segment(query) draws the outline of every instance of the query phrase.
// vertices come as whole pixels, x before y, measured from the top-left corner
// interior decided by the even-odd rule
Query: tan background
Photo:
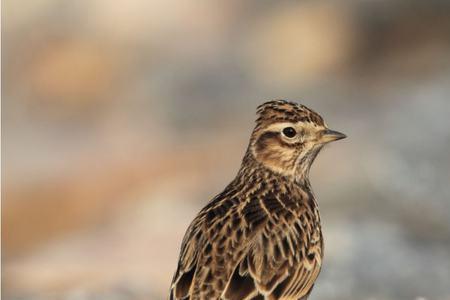
[[[450,299],[450,3],[443,1],[275,1],[101,0],[79,1],[42,0],[28,1],[3,0],[3,93],[2,97],[3,153],[2,277],[4,299],[164,299],[175,267],[179,246],[186,227],[197,211],[232,179],[239,166],[253,123],[256,106],[267,99],[282,98],[300,101],[321,113],[332,128],[348,133],[349,138],[326,148],[316,161],[312,171],[312,184],[321,207],[326,243],[326,262],[311,299]]]

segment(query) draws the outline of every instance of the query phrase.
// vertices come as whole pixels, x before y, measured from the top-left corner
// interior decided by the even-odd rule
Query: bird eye
[[[282,132],[286,137],[291,138],[295,137],[297,133],[295,129],[292,127],[287,127],[283,129]]]

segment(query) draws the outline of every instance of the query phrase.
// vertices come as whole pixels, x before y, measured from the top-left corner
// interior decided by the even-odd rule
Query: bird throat
[[[318,154],[322,148],[322,146],[316,146],[308,151],[299,154],[299,156],[293,161],[292,166],[288,169],[275,168],[257,160],[251,151],[247,151],[245,155],[240,169],[238,175],[240,177],[245,177],[249,179],[256,176],[270,177],[274,176],[277,177],[281,177],[287,180],[302,184],[309,184],[309,174],[311,166]]]
[[[294,173],[295,181],[300,182],[309,182],[309,175],[310,169],[314,161],[322,148],[322,146],[318,145],[320,146],[316,146],[309,150],[305,153],[303,153],[298,157],[295,165],[295,169]]]

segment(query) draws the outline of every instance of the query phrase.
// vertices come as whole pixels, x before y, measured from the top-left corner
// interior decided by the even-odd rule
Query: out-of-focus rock
[[[354,50],[357,30],[354,25],[350,10],[345,2],[296,2],[276,8],[262,15],[253,25],[251,31],[246,34],[244,43],[246,54],[255,75],[260,80],[286,85],[302,84],[313,81],[334,71],[345,64],[352,54]]]
[[[92,40],[72,39],[51,41],[44,47],[36,51],[33,56],[33,61],[25,74],[29,74],[31,83],[31,92],[35,96],[33,100],[39,102],[34,105],[39,105],[41,110],[55,111],[59,113],[81,111],[92,108],[102,108],[104,102],[111,100],[111,91],[118,83],[117,67],[119,62],[117,58],[107,45],[98,44]]]
[[[181,154],[178,149],[166,149],[159,152],[146,152],[134,151],[129,158],[117,158],[121,153],[110,156],[106,155],[102,158],[94,157],[81,159],[85,163],[67,166],[64,177],[52,176],[38,180],[16,181],[3,187],[8,198],[3,201],[4,207],[2,225],[4,248],[3,256],[7,258],[15,257],[26,254],[49,241],[56,239],[70,232],[104,223],[125,206],[132,205],[125,200],[137,200],[126,196],[143,184],[156,187],[183,171],[199,182],[203,180],[197,175],[201,172],[208,172],[213,173],[220,164],[213,163],[218,159],[218,155],[223,155],[224,145],[230,145],[234,142],[225,138],[215,143],[203,144],[203,148],[209,151],[199,151],[199,144],[195,147],[185,147]],[[221,160],[223,166],[234,156]],[[99,152],[94,156],[102,156]],[[239,151],[237,146],[234,152]]]

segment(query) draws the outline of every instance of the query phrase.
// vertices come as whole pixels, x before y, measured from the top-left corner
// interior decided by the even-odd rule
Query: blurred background
[[[269,99],[280,98],[301,102],[322,114],[331,128],[347,133],[348,138],[325,149],[313,165],[311,181],[321,208],[326,245],[325,262],[311,299],[450,299],[450,2],[437,0],[321,1],[270,1],[108,0],[72,1],[50,0],[21,1],[3,0],[2,186],[2,291],[4,299],[165,299],[176,264],[181,240],[193,216],[236,175],[254,123],[256,106]]]

